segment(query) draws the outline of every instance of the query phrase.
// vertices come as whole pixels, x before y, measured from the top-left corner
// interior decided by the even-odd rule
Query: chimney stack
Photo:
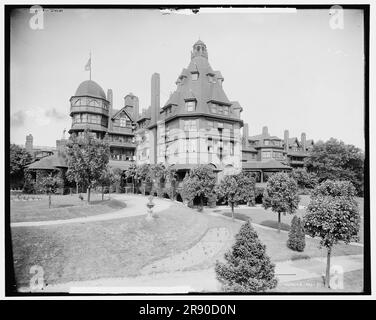
[[[265,125],[262,129],[262,134],[264,135],[268,135],[268,127],[266,126]]]
[[[33,138],[32,134],[30,134],[26,136],[26,140],[25,147],[26,151],[30,153],[31,155],[33,151]]]
[[[243,137],[245,146],[247,146],[248,142],[249,132],[249,127],[248,123],[244,123],[243,128]]]
[[[151,124],[153,124],[157,122],[159,117],[160,105],[160,76],[157,72],[152,75],[151,82]]]
[[[284,138],[285,150],[288,151],[289,149],[289,132],[290,131],[286,130],[284,132]]]
[[[111,118],[113,114],[113,94],[112,89],[108,89],[107,92],[107,99],[109,102],[109,106],[108,108],[109,112],[108,129],[108,130],[112,130],[112,122]]]
[[[301,142],[303,150],[304,151],[306,151],[306,135],[307,134],[303,133],[301,135]]]

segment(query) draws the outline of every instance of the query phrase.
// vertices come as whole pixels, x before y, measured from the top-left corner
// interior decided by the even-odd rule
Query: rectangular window
[[[187,131],[196,131],[197,129],[196,124],[196,120],[184,120],[184,130]]]
[[[224,115],[228,115],[229,113],[229,107],[227,106],[225,106],[224,105],[223,110]]]
[[[211,107],[211,112],[213,113],[217,113],[217,106],[214,104],[212,104]]]
[[[128,119],[126,119],[126,127],[127,127],[131,128],[132,126],[132,122]]]
[[[269,145],[270,143],[270,141],[268,140],[264,140],[264,145]]]
[[[223,106],[218,105],[217,111],[218,109],[218,114],[223,114]]]
[[[185,104],[188,112],[190,112],[195,111],[196,105],[196,101],[186,101]]]
[[[88,121],[88,115],[86,114],[82,114],[81,122],[83,123],[87,123]]]
[[[234,141],[230,141],[230,155],[233,156],[234,154]]]
[[[217,128],[222,129],[223,129],[224,125],[222,122],[217,122]]]
[[[120,127],[126,127],[126,118],[122,117],[121,119],[120,117]]]
[[[192,80],[196,81],[197,79],[198,81],[198,76],[200,75],[196,72],[191,74],[192,76]]]
[[[263,151],[262,154],[262,158],[265,159],[270,159],[272,155],[271,152],[272,151]]]

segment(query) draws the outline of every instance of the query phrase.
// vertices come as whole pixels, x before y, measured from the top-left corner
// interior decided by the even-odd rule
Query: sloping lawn
[[[29,273],[30,267],[37,264],[43,268],[46,282],[51,284],[100,278],[134,276],[138,274],[140,269],[154,261],[177,253],[192,247],[204,235],[208,228],[220,226],[228,226],[228,220],[208,216],[174,203],[169,209],[158,213],[158,217],[153,221],[146,221],[145,217],[140,216],[114,220],[43,227],[24,227],[12,228],[13,248],[16,278],[18,287],[28,286],[31,275]],[[229,230],[234,234],[238,231],[240,223],[231,223]]]
[[[297,252],[292,250],[287,247],[286,243],[288,238],[288,234],[284,232],[278,233],[277,230],[268,230],[257,226],[253,226],[257,232],[260,239],[266,247],[266,252],[274,262],[281,261],[299,259],[310,257],[319,257],[323,256],[326,257],[326,249],[319,249],[319,241],[316,239],[306,238],[306,246],[303,252]],[[363,254],[363,247],[341,244],[339,244],[333,247],[332,255],[335,256]]]
[[[38,201],[11,201],[11,208],[10,212],[11,218],[11,222],[18,222],[41,221],[50,220],[67,219],[94,215],[113,212],[126,207],[126,202],[113,199],[102,200],[96,195],[88,206],[85,201],[81,201],[77,196],[64,195],[66,196],[53,196],[51,209],[48,208],[48,200],[44,198]]]
[[[323,279],[319,277],[318,278],[314,278],[296,281],[289,282],[280,284],[273,290],[270,292],[303,292],[301,293],[310,292],[328,292],[332,293],[341,292],[363,292],[363,270],[358,270],[344,273],[343,284],[343,288],[333,289],[329,289],[324,286]]]
[[[261,207],[253,207],[251,208],[235,208],[235,216],[240,219],[245,221],[249,218],[251,218],[251,222],[273,228],[278,228],[278,215],[269,209],[267,210]],[[364,214],[364,207],[362,198],[357,198],[361,219],[359,235],[360,239],[359,243],[363,243],[364,239],[363,235],[364,231],[364,222],[363,218]],[[285,215],[281,214],[281,230],[289,231],[290,227],[291,221],[294,215],[287,214]],[[231,217],[231,210],[227,207],[222,208],[218,208],[217,212],[227,216]],[[305,195],[300,195],[300,205],[308,206],[309,201],[309,196]],[[306,209],[298,209],[295,214],[300,217],[303,217],[306,212]]]

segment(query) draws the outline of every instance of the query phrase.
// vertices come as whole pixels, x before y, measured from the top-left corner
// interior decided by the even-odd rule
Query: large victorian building
[[[132,163],[141,164],[152,164],[163,163],[166,167],[175,168],[181,178],[193,167],[202,164],[210,164],[219,176],[238,172],[242,170],[255,173],[258,182],[264,184],[275,171],[288,171],[295,167],[302,167],[306,156],[313,145],[313,140],[306,140],[306,136],[303,132],[300,139],[289,136],[289,132],[285,130],[283,139],[270,134],[267,127],[263,128],[262,133],[257,135],[249,135],[248,123],[243,123],[241,116],[242,108],[239,103],[228,98],[223,87],[224,78],[220,72],[211,68],[208,59],[208,51],[205,43],[199,40],[193,45],[190,62],[187,67],[182,69],[176,80],[176,88],[165,103],[161,107],[160,100],[160,74],[154,73],[151,79],[151,98],[150,105],[140,113],[138,97],[130,93],[124,97],[124,105],[116,110],[113,104],[112,90],[108,89],[106,94],[99,84],[91,80],[86,80],[79,85],[74,95],[70,99],[70,115],[73,123],[68,133],[81,135],[86,128],[97,138],[109,141],[111,155],[110,166],[125,169]],[[39,168],[43,162],[50,161],[48,156],[38,164],[32,164],[31,168]],[[57,149],[61,150],[64,140],[57,140]],[[62,167],[64,160],[57,163]]]

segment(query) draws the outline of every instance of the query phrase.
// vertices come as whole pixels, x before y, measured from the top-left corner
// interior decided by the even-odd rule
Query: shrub
[[[278,213],[278,225],[280,226],[281,223],[281,213],[286,214],[293,214],[298,207],[299,201],[298,190],[298,186],[295,180],[286,173],[280,172],[275,174],[268,180],[267,185],[264,191],[263,200],[263,207],[266,209],[271,208],[273,212]],[[278,232],[280,232],[280,227],[278,228]]]
[[[213,193],[209,195],[208,198],[207,202],[209,207],[211,208],[215,208],[216,207],[217,197],[215,193]]]
[[[262,292],[276,287],[277,283],[274,270],[275,266],[270,260],[266,253],[266,247],[260,241],[256,232],[248,220],[240,229],[239,233],[236,236],[236,240],[231,250],[225,254],[226,263],[216,262],[215,268],[217,279],[221,282],[223,290],[229,292]]]
[[[305,235],[303,223],[301,219],[295,215],[292,220],[291,225],[291,227],[289,233],[289,237],[287,243],[287,247],[295,251],[301,252],[304,251],[305,245]]]

